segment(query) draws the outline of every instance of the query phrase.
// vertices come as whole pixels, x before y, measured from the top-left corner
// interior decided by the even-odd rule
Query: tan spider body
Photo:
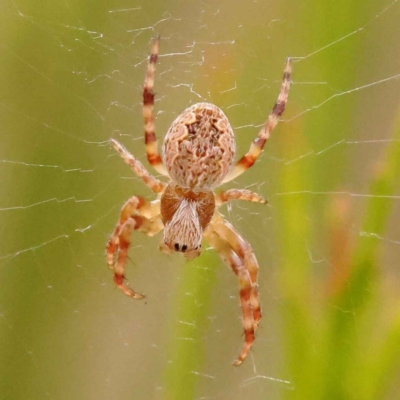
[[[190,188],[195,191],[211,190],[219,185],[228,172],[234,161],[236,149],[233,131],[225,114],[216,105],[205,103],[198,103],[184,110],[172,124],[165,137],[163,148],[163,158],[164,164],[172,180],[181,187]]]
[[[203,238],[215,249],[238,277],[245,340],[241,351],[234,365],[240,365],[247,355],[252,345],[261,316],[257,279],[259,266],[251,246],[217,210],[220,205],[232,199],[236,199],[262,203],[267,203],[262,196],[245,189],[231,189],[214,194],[216,187],[235,178],[252,166],[261,153],[263,148],[285,107],[290,86],[291,72],[290,58],[286,63],[281,89],[278,99],[265,124],[252,144],[248,152],[233,166],[236,148],[233,131],[225,114],[215,105],[207,103],[198,103],[184,110],[172,124],[165,137],[162,158],[158,152],[156,136],[154,130],[154,96],[153,92],[155,65],[157,60],[159,39],[155,39],[153,45],[145,79],[143,99],[143,112],[145,123],[145,139],[147,159],[156,170],[170,179],[168,184],[161,182],[150,174],[140,162],[136,159],[116,140],[111,140],[115,148],[134,171],[154,193],[159,195],[158,199],[150,203],[141,197],[133,196],[126,202],[121,211],[120,219],[107,245],[107,257],[109,266],[114,272],[114,282],[128,296],[139,299],[145,296],[134,291],[125,284],[125,267],[132,231],[137,230],[151,236],[164,229],[164,236],[160,249],[166,253],[181,251],[188,260],[201,254],[201,242]]]

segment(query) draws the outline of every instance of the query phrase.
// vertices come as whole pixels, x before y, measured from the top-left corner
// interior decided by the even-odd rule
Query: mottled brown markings
[[[250,299],[251,287],[247,287],[241,290],[240,291],[240,297],[245,301],[249,301]]]
[[[162,163],[162,160],[159,154],[151,154],[148,156],[148,160],[151,165],[158,164],[158,163]]]
[[[158,58],[158,54],[153,54],[155,53],[151,54],[149,61],[152,64],[156,64]]]
[[[199,123],[197,122],[198,123],[187,124],[185,125],[187,128],[189,134],[188,139],[190,140],[194,139],[194,137],[196,134],[198,130]]]
[[[155,104],[154,103],[155,94],[150,90],[146,88],[143,93],[143,102],[145,106],[151,105]]]
[[[150,132],[145,135],[145,144],[147,144],[157,141],[156,136],[154,132]]]
[[[283,103],[276,103],[273,109],[273,114],[279,117],[281,116],[285,108],[285,103],[281,102]]]
[[[114,281],[117,286],[121,286],[122,285],[124,280],[124,276],[122,275],[114,274]]]
[[[251,154],[247,154],[244,156],[238,161],[237,166],[241,166],[239,167],[245,170],[250,168],[255,162],[257,158],[257,157]]]
[[[222,111],[214,105],[206,103],[199,103],[188,108],[174,121],[165,138],[163,147],[164,161],[171,178],[180,186],[190,188],[194,190],[211,189],[221,181],[228,171],[233,162],[235,151],[235,145],[233,132],[228,120]],[[183,129],[187,135],[182,136]]]

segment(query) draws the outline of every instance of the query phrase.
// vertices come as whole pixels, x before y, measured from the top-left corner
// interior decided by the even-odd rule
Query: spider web
[[[393,132],[400,91],[400,60],[398,56],[400,5],[398,1],[344,4],[328,12],[292,2],[247,2],[237,6],[228,1],[174,2],[112,1],[82,3],[75,1],[43,2],[39,8],[33,1],[5,1],[0,5],[2,31],[0,48],[2,63],[0,111],[2,118],[0,225],[1,229],[0,270],[1,279],[0,310],[1,392],[6,399],[39,398],[129,399],[172,398],[173,367],[185,357],[173,352],[185,341],[200,349],[201,359],[188,362],[197,368],[187,370],[184,379],[192,382],[193,393],[181,392],[181,398],[211,399],[284,398],[297,391],[287,364],[281,308],[286,295],[281,287],[286,265],[304,256],[317,282],[323,281],[333,264],[329,239],[332,215],[339,215],[343,235],[353,242],[359,237],[369,237],[380,244],[380,272],[385,294],[376,305],[389,320],[397,307],[400,275],[396,263],[400,256],[399,189],[387,196],[371,192],[371,176],[381,165],[386,149],[398,141]],[[144,302],[131,302],[115,289],[104,258],[104,246],[115,225],[123,202],[135,193],[153,199],[149,191],[110,147],[108,138],[115,137],[145,164],[141,102],[142,86],[151,39],[160,32],[162,39],[156,75],[156,130],[160,139],[178,114],[189,105],[201,101],[213,102],[223,109],[235,130],[240,155],[246,152],[278,95],[285,57],[294,56],[293,81],[287,109],[257,165],[229,185],[258,191],[269,200],[269,205],[233,203],[221,210],[253,246],[260,264],[260,290],[264,316],[253,351],[241,368],[233,369],[229,363],[237,356],[242,341],[236,278],[207,247],[203,256],[187,265],[179,255],[166,256],[157,251],[159,239],[134,234],[127,274],[133,287],[148,296]],[[363,224],[367,200],[391,197],[393,208],[385,231],[366,231]],[[297,242],[286,243],[288,214],[296,231],[298,220],[307,235]],[[189,286],[184,289],[189,267],[198,270],[206,296]],[[181,318],[184,301],[192,301],[205,319]],[[181,337],[179,325],[190,328]],[[305,214],[296,217],[295,209],[305,210]]]

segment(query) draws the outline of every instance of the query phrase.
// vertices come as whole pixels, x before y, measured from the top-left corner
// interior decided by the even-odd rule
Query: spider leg
[[[247,356],[249,351],[252,346],[255,339],[255,334],[261,315],[258,292],[256,284],[258,265],[253,253],[250,257],[247,255],[241,255],[236,251],[232,244],[217,231],[224,231],[218,228],[219,221],[217,224],[211,223],[206,230],[204,236],[208,242],[219,254],[226,264],[228,264],[239,279],[239,285],[242,314],[242,318],[245,340],[240,353],[233,365],[239,366]]]
[[[152,236],[164,228],[161,220],[160,213],[159,200],[151,203],[147,202],[144,198],[133,196],[123,206],[121,212],[120,219],[112,235],[107,244],[106,250],[107,254],[108,265],[114,272],[114,281],[118,288],[128,296],[137,299],[141,299],[146,296],[136,292],[124,284],[125,276],[125,266],[128,255],[128,251],[131,241],[130,237],[133,231],[137,230],[151,236]]]
[[[258,276],[259,266],[253,250],[251,246],[235,229],[230,223],[223,218],[221,214],[216,213],[212,221],[212,228],[222,239],[229,243],[233,250],[243,262],[246,268],[249,272],[252,284],[251,302],[253,313],[255,329],[257,329],[261,316],[261,312],[258,289]]]
[[[159,42],[160,38],[158,36],[153,43],[151,53],[148,64],[144,83],[143,100],[143,111],[145,135],[145,142],[147,158],[149,162],[156,170],[158,172],[163,175],[168,176],[166,169],[162,163],[162,159],[158,151],[157,140],[155,133],[154,114],[154,99],[155,95],[153,91],[154,84],[155,68],[158,56]]]
[[[240,299],[242,312],[242,321],[245,339],[242,349],[238,357],[233,364],[238,367],[246,357],[254,341],[255,337],[254,319],[251,306],[250,295],[252,285],[249,272],[247,271],[239,257],[233,250],[231,246],[219,236],[216,232],[211,229],[207,229],[204,236],[208,242],[219,254],[225,263],[229,265],[237,276],[239,280]]]
[[[150,174],[140,161],[135,158],[124,146],[115,139],[110,139],[114,147],[119,153],[120,155],[131,168],[135,173],[136,175],[140,177],[149,188],[155,193],[161,193],[167,185],[160,181]]]
[[[256,193],[246,189],[229,189],[216,194],[215,199],[216,205],[219,206],[226,202],[230,200],[242,200],[261,203],[261,204],[265,204],[268,202],[262,196]]]
[[[253,165],[261,153],[266,142],[269,138],[271,133],[277,124],[280,116],[284,112],[288,97],[291,81],[291,74],[292,68],[291,63],[291,59],[287,57],[280,92],[277,100],[266,122],[258,134],[257,138],[252,143],[248,152],[242,157],[225,177],[222,183],[228,182],[239,176]]]

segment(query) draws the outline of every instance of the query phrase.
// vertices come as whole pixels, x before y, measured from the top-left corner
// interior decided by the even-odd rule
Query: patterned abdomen
[[[227,173],[233,163],[235,155],[235,143],[233,131],[225,114],[215,105],[207,103],[198,103],[184,110],[172,124],[164,139],[163,150],[163,161],[171,177],[179,186],[196,190],[213,188],[219,184]]]

